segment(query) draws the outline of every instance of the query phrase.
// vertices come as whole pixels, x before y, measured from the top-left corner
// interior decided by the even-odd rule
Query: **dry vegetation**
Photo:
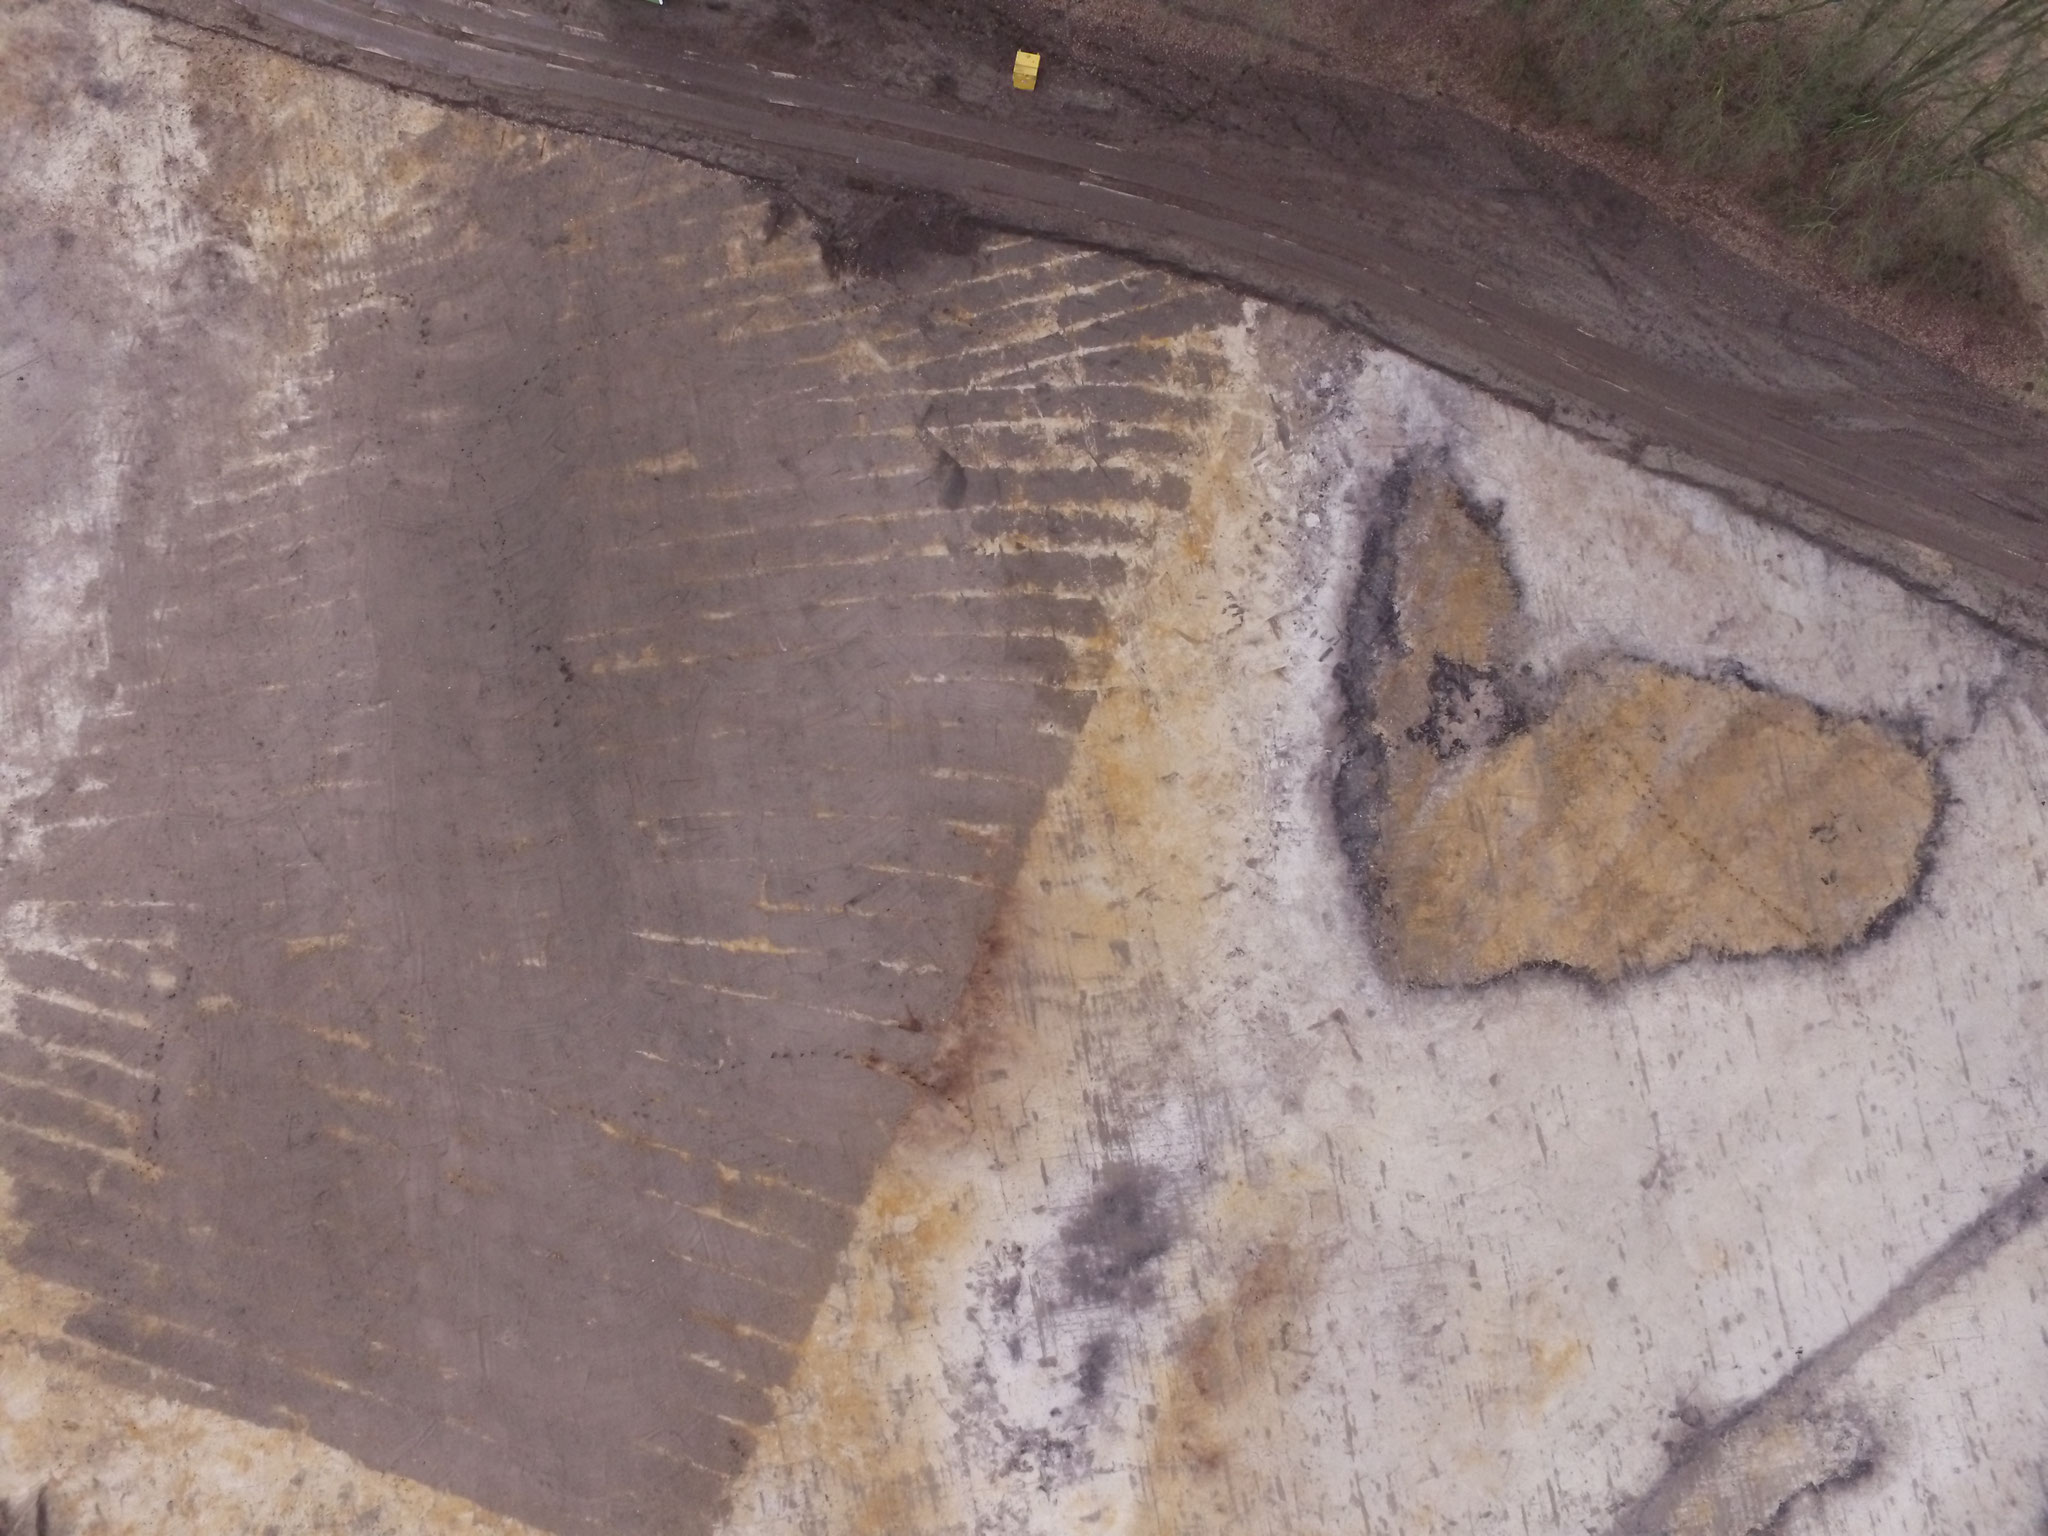
[[[2016,318],[2026,302],[2001,231],[2011,219],[2039,235],[2046,224],[2040,153],[2048,138],[2048,0],[1497,0],[1493,84],[1512,106],[1652,152],[1683,168],[1733,185],[1792,233],[1817,239],[1852,278],[1911,285]]]

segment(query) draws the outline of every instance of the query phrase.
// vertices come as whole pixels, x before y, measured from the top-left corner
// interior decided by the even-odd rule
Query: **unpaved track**
[[[1285,299],[1307,302],[1412,354],[1592,435],[1648,466],[1711,484],[2040,639],[2048,633],[2048,433],[2040,419],[1751,273],[1738,273],[1714,314],[1696,291],[1713,261],[1667,277],[1669,229],[1635,230],[1625,251],[1607,251],[1539,216],[1517,219],[1497,186],[1417,185],[1416,146],[1376,140],[1349,168],[1254,140],[1113,116],[1080,135],[650,46],[643,19],[592,9],[576,23],[468,0],[149,0],[148,8],[443,97],[696,153],[763,174],[819,173],[946,193],[986,218],[1173,261]],[[1595,303],[1555,278],[1568,265],[1617,291]],[[1447,131],[1472,136],[1475,125],[1446,117]]]

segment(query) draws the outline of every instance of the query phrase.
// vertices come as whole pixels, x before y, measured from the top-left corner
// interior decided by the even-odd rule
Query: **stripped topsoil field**
[[[1023,878],[1035,827],[1061,859],[1120,827],[1145,851],[1199,853],[1165,889],[1190,914],[1233,892],[1189,757],[1212,757],[1234,696],[1197,665],[1240,653],[1177,636],[1226,629],[1235,595],[1214,552],[1263,528],[1241,474],[1266,454],[1237,295],[1091,249],[988,231],[947,200],[849,186],[782,165],[773,191],[642,149],[450,111],[88,0],[0,7],[0,269],[9,283],[0,342],[23,407],[0,418],[9,624],[0,646],[8,1032],[0,1036],[0,1160],[10,1184],[9,1261],[68,1298],[58,1327],[6,1359],[91,1377],[85,1408],[1,1428],[57,1445],[122,1389],[320,1441],[372,1466],[561,1532],[708,1531],[764,1440],[910,1106],[955,1115],[938,1050],[978,979],[1002,972],[1005,909],[1060,887]],[[1332,139],[1387,168],[1387,219],[1584,309],[1584,323],[1723,377],[1840,392],[1891,354],[1834,321],[1729,334],[1683,296],[1785,292],[1673,234],[1609,186],[1391,97],[1355,117],[1305,95],[1297,123],[1268,95],[1248,99],[1258,134]],[[1058,72],[1030,102],[1009,94],[1001,51],[926,26],[967,12],[865,11],[863,27],[739,5],[578,11],[653,55],[739,37],[757,62],[919,88],[990,114],[1211,136],[1243,102],[1184,103]],[[1924,837],[1933,786],[1905,747],[1788,705],[1764,723],[1855,777],[1901,783],[1828,929],[1686,935],[1686,944],[1746,953],[1847,945],[1893,900]],[[1062,1285],[1090,1306],[1148,1295],[1173,1226],[1135,1176],[1063,1227]],[[1588,712],[1633,726],[1626,675],[1588,674],[1589,708],[1467,756],[1495,789],[1532,753],[1575,763]],[[1157,605],[1155,682],[1114,689],[1119,607],[1149,569],[1198,573]],[[1040,818],[1092,727],[1110,746],[1099,815]],[[1076,929],[1055,904],[1018,983],[1072,1002]],[[1603,958],[1542,931],[1489,970],[1559,961],[1602,975],[1672,958],[1647,948]],[[197,1484],[194,1529],[227,1530],[225,1454],[123,1474]],[[120,1494],[90,1455],[47,1455],[60,1522]],[[1761,709],[1733,688],[1657,673],[1651,715]],[[1244,1317],[1315,1270],[1278,1248],[1231,1283]],[[1167,1400],[1171,1444],[1206,1465],[1223,1439],[1188,1393]],[[1103,924],[1094,960],[1115,978],[1159,931]],[[1980,396],[1910,357],[1904,378],[1963,420]],[[1244,627],[1279,644],[1296,571],[1267,564],[1275,600]],[[1198,1383],[1222,1379],[1223,1315],[1188,1332]],[[1179,735],[1147,724],[1154,705],[1214,707]],[[1748,836],[1831,811],[1787,797]],[[1312,375],[1350,341],[1283,346]],[[1075,1378],[1089,1398],[1119,1362],[1098,1349]],[[1214,965],[1226,949],[1190,920],[1187,951]],[[160,1502],[110,1529],[163,1529]],[[1330,654],[1304,629],[1305,678]]]

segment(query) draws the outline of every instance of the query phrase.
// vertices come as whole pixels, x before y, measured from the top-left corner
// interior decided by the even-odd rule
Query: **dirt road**
[[[1078,116],[1050,99],[1043,114],[942,106],[864,86],[691,54],[615,4],[556,16],[466,0],[152,0],[147,7],[437,96],[688,152],[782,180],[819,175],[945,194],[985,219],[1161,258],[1332,315],[1432,364],[1605,441],[1632,460],[1713,486],[2038,639],[2048,634],[2048,429],[2027,412],[1680,235],[1630,198],[1451,113],[1383,100],[1303,104],[1342,119],[1290,146],[1124,105],[1089,115],[1084,134],[1061,130]]]

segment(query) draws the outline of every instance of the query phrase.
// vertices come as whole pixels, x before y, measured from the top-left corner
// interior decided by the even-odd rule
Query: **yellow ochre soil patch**
[[[1180,1333],[1168,1368],[1160,1373],[1160,1400],[1148,1458],[1146,1503],[1136,1536],[1180,1536],[1193,1531],[1220,1529],[1232,1522],[1237,1483],[1251,1464],[1281,1464],[1285,1451],[1274,1443],[1278,1403],[1300,1389],[1309,1377],[1316,1347],[1305,1315],[1321,1281],[1322,1257],[1271,1238],[1255,1246],[1220,1295]]]
[[[1371,684],[1370,728],[1383,755],[1382,792],[1367,857],[1386,957],[1402,979],[1435,986],[1480,982],[1532,964],[1558,964],[1606,980],[1668,965],[1701,951],[1727,956],[1833,951],[1860,939],[1915,886],[1937,807],[1937,783],[1929,760],[1878,723],[1832,717],[1808,703],[1735,681],[1709,681],[1622,656],[1599,659],[1563,679],[1534,679],[1517,662],[1518,599],[1502,542],[1448,478],[1418,473],[1391,544],[1391,603]]]

